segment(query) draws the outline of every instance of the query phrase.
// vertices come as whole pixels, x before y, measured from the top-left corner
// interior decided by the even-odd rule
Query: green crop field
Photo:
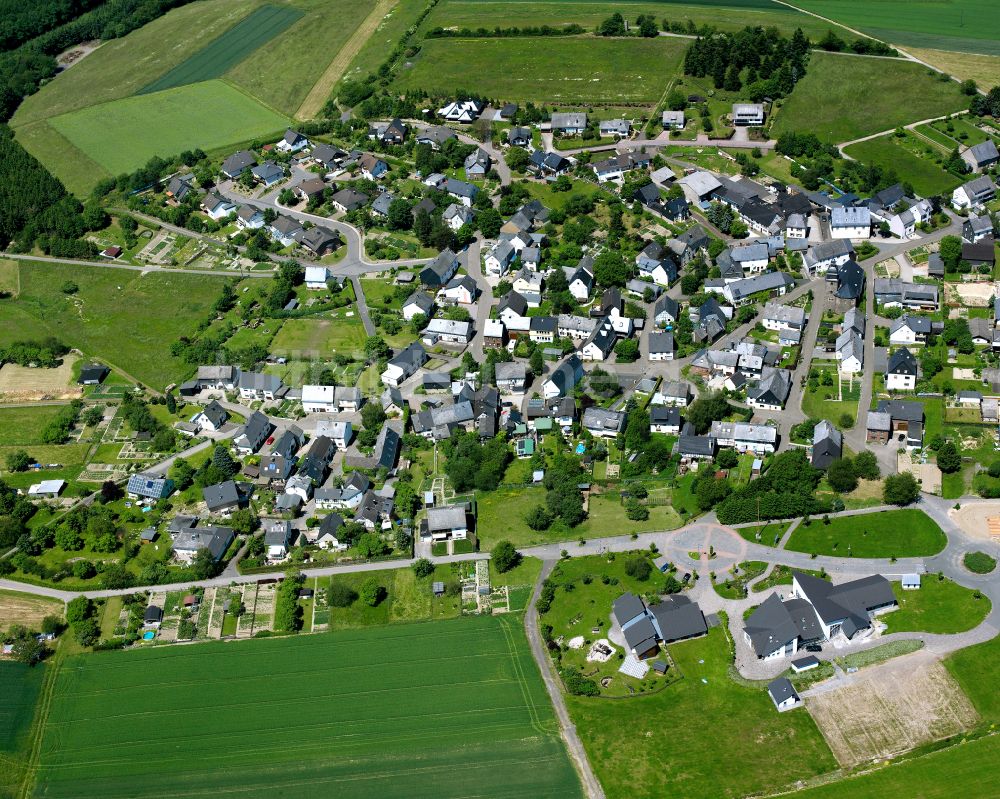
[[[441,0],[428,18],[424,27],[491,28],[499,24],[504,27],[549,25],[555,27],[576,23],[591,30],[614,11],[619,11],[630,22],[643,13],[652,15],[659,21],[679,22],[686,25],[689,20],[697,26],[710,25],[723,30],[737,30],[749,25],[775,27],[789,35],[798,27],[811,38],[819,40],[827,31],[834,28],[841,37],[849,40],[857,37],[838,26],[768,0],[702,0],[695,0],[616,3],[612,6],[592,0],[513,0],[504,4],[493,0]]]
[[[283,132],[289,120],[223,81],[214,80],[122,99],[52,118],[48,123],[73,144],[113,174],[132,171],[155,155],[167,157],[197,147],[207,150],[250,139]]]
[[[845,148],[846,154],[860,161],[879,164],[885,168],[893,168],[900,180],[910,182],[918,194],[925,196],[948,193],[954,188],[963,182],[961,178],[945,171],[928,158],[918,156],[901,146],[892,134],[857,143]]]
[[[669,646],[669,652],[683,678],[656,694],[615,701],[603,698],[567,697],[569,711],[608,799],[650,799],[671,796],[699,799],[760,795],[835,769],[835,761],[810,714],[798,710],[778,715],[764,688],[748,688],[733,682],[728,673],[733,659],[725,627],[715,627],[705,637]]]
[[[4,661],[0,663],[0,752],[14,752],[20,747],[33,719],[36,701],[41,685],[45,667],[32,668],[22,664]]]
[[[147,385],[160,389],[190,372],[192,367],[170,354],[170,344],[182,335],[192,334],[201,320],[207,315],[221,288],[221,277],[178,274],[151,274],[96,267],[74,267],[46,264],[22,263],[20,267],[21,293],[17,300],[0,302],[0,346],[19,340],[53,336],[88,355],[97,356]],[[74,295],[65,295],[60,288],[70,278],[78,284],[80,290]]]
[[[772,127],[773,135],[786,131],[812,131],[824,141],[840,143],[923,119],[946,114],[966,108],[968,101],[954,81],[942,81],[930,76],[925,67],[908,61],[840,55],[814,51],[810,57],[807,73],[780,109]],[[866,87],[863,92],[857,90],[860,85]]]
[[[304,15],[303,11],[289,6],[266,5],[259,8],[200,50],[157,79],[139,90],[138,94],[145,94],[220,77],[263,44],[276,36]]]
[[[412,68],[400,70],[395,84],[400,90],[417,89],[448,94],[461,87],[505,100],[567,105],[583,103],[624,103],[655,104],[663,94],[666,83],[678,73],[688,41],[680,38],[634,39],[605,39],[583,36],[544,39],[436,39],[424,41],[420,54],[414,58]]]
[[[245,797],[405,797],[409,799],[477,795],[495,797],[580,797],[580,786],[557,731],[557,725],[518,616],[481,617],[374,628],[292,638],[157,648],[125,653],[101,653],[70,658],[62,666],[45,728],[35,796],[85,798],[239,795]]]
[[[808,527],[801,524],[793,531],[786,545],[787,550],[830,556],[874,558],[930,556],[940,552],[947,543],[946,537],[937,523],[922,511],[913,509],[902,509],[849,516],[831,517],[829,525],[818,519],[813,519]]]
[[[993,55],[1000,55],[1000,17],[994,0],[792,0],[793,5],[863,31],[871,35],[899,45]]]

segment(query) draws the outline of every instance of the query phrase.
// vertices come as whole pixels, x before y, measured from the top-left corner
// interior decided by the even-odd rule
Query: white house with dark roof
[[[293,153],[298,152],[308,147],[310,143],[308,138],[302,134],[289,128],[281,139],[276,143],[275,148],[277,151],[285,153]]]
[[[895,351],[889,356],[886,374],[886,388],[891,391],[896,390],[913,391],[916,386],[916,382],[919,372],[919,368],[917,360],[907,348],[903,347]]]
[[[987,139],[986,141],[969,147],[960,154],[961,159],[970,167],[973,172],[981,172],[985,169],[1000,161],[1000,153],[995,143],[992,139]]]
[[[871,213],[869,208],[837,205],[832,210],[830,216],[830,222],[831,238],[836,239],[869,239],[871,232]]]
[[[983,175],[972,180],[960,186],[953,191],[952,198],[952,205],[957,210],[980,208],[995,198],[996,194],[996,186],[989,176]]]
[[[561,133],[569,136],[582,134],[587,126],[587,114],[583,112],[568,112],[566,113],[554,113],[551,115],[550,126],[552,131]]]

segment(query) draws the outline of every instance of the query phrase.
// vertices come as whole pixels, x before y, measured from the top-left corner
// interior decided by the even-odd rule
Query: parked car
[[[805,647],[806,651],[813,652],[818,652],[822,651],[822,646],[818,644],[810,644]]]

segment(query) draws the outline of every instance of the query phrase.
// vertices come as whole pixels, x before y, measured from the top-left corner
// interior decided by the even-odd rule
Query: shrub
[[[568,668],[564,668],[560,672],[567,690],[570,694],[580,696],[595,696],[599,695],[600,691],[598,684],[593,680],[583,676],[576,671]]]
[[[966,553],[963,560],[964,565],[968,570],[978,574],[987,574],[992,572],[996,567],[996,559],[984,552],[977,551]]]
[[[348,585],[342,582],[335,581],[331,583],[328,593],[328,605],[331,607],[347,607],[354,603],[358,596],[356,592]]]
[[[499,573],[504,573],[516,567],[520,562],[521,556],[510,541],[499,541],[492,551],[491,557],[494,565]]]
[[[420,558],[412,564],[413,571],[418,578],[423,578],[432,574],[435,569],[434,565],[427,558]]]
[[[652,567],[648,559],[642,556],[633,556],[628,559],[625,564],[625,573],[639,581],[645,581],[649,576],[652,570]]]
[[[373,576],[366,579],[362,584],[359,591],[360,599],[367,605],[371,607],[377,606],[387,595],[387,591],[385,587],[378,583],[377,578]]]

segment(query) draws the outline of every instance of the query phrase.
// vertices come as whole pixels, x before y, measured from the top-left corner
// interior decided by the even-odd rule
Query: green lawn
[[[801,408],[807,417],[833,420],[834,424],[839,424],[840,417],[845,413],[857,419],[858,401],[860,397],[861,379],[856,375],[852,387],[850,381],[845,379],[843,383],[842,400],[837,400],[838,395],[837,379],[835,370],[831,369],[833,373],[834,385],[830,386],[819,385],[815,390],[807,385],[801,396]],[[826,399],[828,394],[832,399]]]
[[[182,151],[197,148],[211,150],[255,138],[281,134],[288,123],[287,118],[220,80],[211,80],[149,94],[120,99],[51,118],[49,124],[91,158],[113,174],[132,171],[155,155],[170,157]]]
[[[448,94],[460,86],[485,95],[513,101],[532,101],[545,104],[626,103],[654,104],[661,97],[666,82],[677,73],[687,44],[686,40],[666,37],[653,39],[607,39],[582,36],[539,39],[529,38],[461,39],[433,39],[423,41],[420,54],[414,58],[412,68],[401,70],[394,84],[399,90],[420,89],[433,93]]]
[[[900,605],[899,609],[880,618],[888,625],[887,633],[914,631],[943,634],[964,632],[979,625],[989,612],[991,607],[990,599],[983,595],[976,599],[973,591],[947,579],[939,580],[935,575],[925,575],[919,590],[904,592],[897,583],[892,586]]]
[[[813,12],[861,30],[871,35],[900,45],[975,53],[1000,55],[1000,19],[996,13],[996,7],[992,0],[949,0],[945,2],[906,3],[905,13],[897,0],[797,0],[795,5],[806,11]]]
[[[894,136],[887,135],[852,145],[844,150],[852,157],[865,162],[875,163],[887,168],[893,168],[901,180],[911,182],[917,194],[926,195],[948,193],[962,182],[961,179],[947,172],[926,157],[919,157],[900,145]]]
[[[358,359],[364,359],[364,344],[366,336],[362,322],[358,315],[347,317],[343,309],[330,314],[286,320],[272,342],[271,351],[284,357],[305,359],[318,358],[330,358],[337,352]]]
[[[815,517],[809,526],[801,524],[794,530],[786,546],[787,550],[842,557],[851,556],[865,558],[912,557],[928,556],[940,552],[948,541],[937,523],[919,509],[901,509],[851,516],[831,517],[829,525]]]
[[[984,781],[1000,761],[1000,736],[994,735],[929,753],[917,758],[900,761],[848,779],[836,781],[823,786],[804,790],[795,794],[796,799],[884,799],[891,796],[919,797],[919,799],[952,799],[957,796],[982,797]]]
[[[545,531],[532,531],[524,520],[527,512],[536,505],[545,503],[545,489],[524,487],[478,494],[478,533],[481,549],[488,550],[498,541],[507,539],[519,547],[549,542],[639,532],[677,529],[682,523],[681,517],[674,508],[668,505],[649,508],[650,515],[647,521],[632,521],[626,518],[624,509],[619,502],[616,494],[591,495],[588,518],[581,524],[571,529],[556,525]]]
[[[139,90],[136,94],[146,94],[221,77],[230,69],[242,61],[258,48],[282,32],[303,15],[301,10],[288,6],[265,5],[254,11],[204,47],[164,74]]]
[[[748,541],[756,543],[758,542],[768,546],[773,546],[776,540],[783,536],[792,522],[771,522],[763,524],[746,526],[747,527],[734,528],[742,537]]]
[[[19,340],[54,336],[68,345],[82,350],[85,356],[95,356],[157,390],[185,376],[193,368],[170,354],[170,344],[181,336],[195,333],[197,324],[207,315],[221,288],[221,279],[212,276],[176,274],[146,274],[110,269],[66,266],[24,262],[20,268],[21,293],[17,300],[0,303],[0,346]],[[60,288],[70,276],[80,289],[75,295],[65,295]]]
[[[991,573],[996,567],[996,559],[984,552],[968,552],[963,559],[963,563],[966,568],[974,573],[983,574]]]
[[[0,408],[0,430],[4,431],[2,439],[4,445],[24,445],[41,443],[41,433],[44,427],[65,409],[59,406],[35,406],[33,407]]]
[[[955,82],[938,80],[929,76],[925,67],[908,61],[845,56],[813,51],[810,57],[806,75],[796,86],[790,97],[785,100],[772,128],[775,135],[785,131],[815,132],[823,141],[839,143],[915,121],[964,109],[969,104]],[[858,86],[865,86],[865,92],[857,92]]]
[[[599,698],[567,697],[568,708],[593,766],[609,799],[676,796],[688,799],[714,799],[767,793],[836,768],[836,763],[810,715],[800,710],[778,714],[765,691],[736,684],[729,677],[732,647],[724,627],[716,627],[706,637],[672,645],[668,649],[683,679],[658,693],[617,702]]]
[[[334,607],[329,608],[329,623],[331,629],[343,629],[378,625],[394,622],[407,622],[456,617],[460,614],[460,598],[456,596],[433,597],[431,584],[435,581],[451,581],[457,579],[457,566],[439,565],[433,575],[418,580],[411,568],[389,569],[372,572],[348,573],[325,579],[328,585],[332,582],[344,584],[357,593],[364,581],[373,575],[386,590],[386,596],[376,607],[370,607],[358,600],[346,608]]]
[[[531,658],[520,617],[483,617],[304,636],[91,654],[69,658],[61,668],[41,747],[36,796],[115,799],[237,792],[243,796],[335,796],[398,798],[466,795],[471,784],[485,796],[581,797],[580,785],[561,740],[538,670]],[[274,690],[293,676],[308,688]]]

